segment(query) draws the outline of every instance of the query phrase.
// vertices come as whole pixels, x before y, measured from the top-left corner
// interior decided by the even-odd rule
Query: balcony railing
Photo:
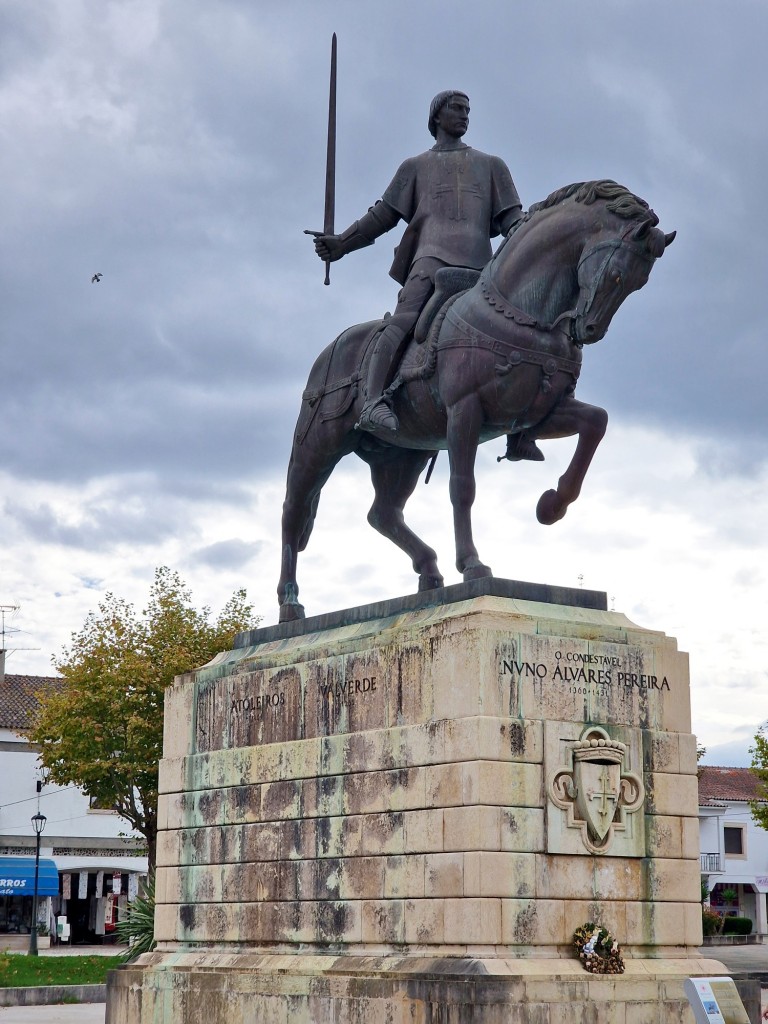
[[[702,872],[709,873],[713,873],[722,872],[721,857],[719,853],[700,853],[700,867]]]

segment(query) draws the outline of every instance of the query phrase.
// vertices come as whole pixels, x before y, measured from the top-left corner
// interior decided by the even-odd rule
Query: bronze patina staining
[[[542,459],[534,440],[577,436],[574,457],[554,488],[542,493],[536,511],[541,524],[558,522],[577,496],[607,423],[606,411],[574,398],[584,346],[602,339],[623,299],[646,284],[653,264],[675,237],[659,230],[657,217],[646,202],[612,180],[577,183],[558,190],[523,214],[510,174],[502,161],[467,147],[461,140],[468,126],[469,104],[465,94],[451,91],[434,98],[429,124],[437,144],[427,153],[404,162],[380,201],[341,235],[325,234],[315,238],[318,256],[331,261],[370,243],[402,219],[408,223],[391,272],[403,286],[394,315],[349,328],[321,353],[310,372],[293,440],[282,520],[282,564],[278,592],[281,623],[304,618],[298,598],[297,557],[309,541],[322,488],[340,459],[353,452],[370,465],[375,495],[368,522],[410,556],[422,592],[443,587],[436,553],[407,526],[402,512],[423,470],[441,449],[448,450],[457,566],[466,582],[493,575],[480,558],[472,537],[471,510],[475,495],[474,463],[479,443],[507,434],[507,459]],[[491,257],[490,238],[501,232],[506,237]]]

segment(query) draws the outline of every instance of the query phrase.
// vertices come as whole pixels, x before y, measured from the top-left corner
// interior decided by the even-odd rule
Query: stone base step
[[[575,959],[436,958],[403,956],[365,957],[297,954],[202,952],[154,952],[110,974],[106,1024],[154,1024],[157,1020],[183,1024],[226,1020],[228,1024],[243,1024],[256,1020],[265,1024],[317,1024],[323,1020],[340,1024],[423,1024],[428,1021],[470,1021],[476,1024],[524,1024],[531,1021],[560,1024],[586,1020],[609,1024],[695,1022],[682,986],[687,977],[728,974],[722,963],[702,958],[676,959],[628,959],[623,976],[589,975]]]

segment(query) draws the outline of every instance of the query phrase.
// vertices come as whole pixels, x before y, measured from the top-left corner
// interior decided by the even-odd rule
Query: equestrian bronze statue
[[[406,526],[402,511],[427,463],[442,449],[448,449],[457,565],[465,581],[493,574],[480,559],[472,535],[471,510],[475,494],[474,465],[478,444],[500,436],[522,434],[543,439],[579,437],[572,460],[555,487],[541,495],[535,513],[543,525],[559,521],[579,494],[586,472],[608,423],[605,410],[576,400],[574,391],[581,369],[583,346],[602,340],[614,314],[626,297],[646,284],[653,264],[675,237],[658,229],[658,219],[647,203],[611,180],[572,184],[555,192],[520,219],[480,273],[447,269],[436,274],[436,291],[423,313],[387,393],[399,425],[395,432],[381,426],[373,432],[356,429],[365,400],[364,383],[383,321],[351,326],[320,354],[310,373],[293,439],[282,520],[282,569],[278,592],[281,622],[301,618],[305,612],[298,601],[297,556],[308,544],[322,488],[340,459],[353,452],[369,464],[375,495],[367,520],[410,556],[422,591],[443,586],[435,552]]]
[[[436,145],[402,164],[378,203],[340,235],[332,234],[333,185],[326,187],[326,229],[314,233],[316,252],[327,264],[369,244],[403,220],[407,225],[390,273],[402,285],[394,315],[346,329],[316,360],[303,395],[290,458],[282,522],[282,568],[278,591],[281,622],[305,617],[298,599],[297,558],[309,542],[321,491],[338,461],[353,452],[369,464],[375,495],[368,522],[410,556],[422,591],[444,586],[434,551],[408,528],[402,512],[423,470],[442,448],[448,450],[457,565],[465,581],[493,575],[477,554],[472,535],[471,510],[475,494],[474,465],[478,444],[506,434],[509,461],[544,459],[535,441],[577,435],[576,451],[555,489],[545,491],[537,505],[537,519],[546,525],[558,521],[576,498],[607,423],[607,412],[574,398],[584,345],[601,340],[622,300],[646,283],[654,262],[675,237],[658,229],[658,219],[647,203],[611,180],[578,183],[559,190],[524,214],[510,172],[502,160],[472,149],[461,142],[469,123],[469,100],[463,92],[449,91],[434,97],[427,125]],[[331,125],[335,125],[335,73],[332,69],[328,175],[332,173]],[[490,239],[500,234],[505,237],[492,257]]]

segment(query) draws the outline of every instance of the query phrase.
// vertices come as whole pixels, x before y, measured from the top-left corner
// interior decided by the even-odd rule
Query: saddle
[[[296,427],[295,439],[298,444],[302,444],[321,405],[320,419],[323,423],[344,416],[356,400],[363,375],[363,365],[377,335],[386,325],[391,314],[386,314],[384,318],[349,328],[336,338],[322,366],[315,364],[306,388],[302,395],[302,407]],[[480,276],[480,271],[464,268],[444,267],[437,271],[435,278],[435,290],[422,311],[411,335],[419,345],[425,342],[441,311],[453,297],[473,286]],[[361,346],[362,357],[359,365],[339,378],[332,374],[330,368],[335,351],[356,331],[362,332],[364,340]],[[399,372],[385,394],[391,394],[407,380],[434,372],[435,352],[422,364],[403,373]]]
[[[435,290],[422,311],[414,329],[413,336],[415,341],[420,344],[428,338],[429,330],[437,315],[447,300],[457,294],[474,286],[480,277],[481,271],[467,268],[443,267],[437,271],[435,278]]]

